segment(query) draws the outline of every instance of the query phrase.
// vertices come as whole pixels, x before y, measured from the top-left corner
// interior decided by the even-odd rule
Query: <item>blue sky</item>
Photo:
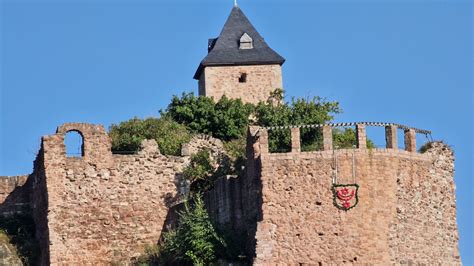
[[[32,162],[39,147],[41,136],[54,133],[57,126],[65,122],[80,121],[108,125],[135,117],[157,116],[159,109],[165,108],[172,95],[187,91],[197,92],[197,82],[192,78],[199,62],[206,55],[207,39],[218,35],[232,6],[232,0],[208,1],[143,1],[66,1],[0,1],[1,44],[0,63],[0,176],[31,173]],[[337,116],[336,121],[387,121],[432,130],[433,138],[444,140],[454,148],[456,157],[456,185],[461,255],[464,263],[474,265],[472,224],[473,150],[473,6],[471,2],[453,1],[355,1],[239,0],[240,6],[269,44],[287,60],[283,67],[284,87],[288,96],[320,96],[340,102],[345,112]],[[382,139],[380,135],[371,137],[377,141]]]

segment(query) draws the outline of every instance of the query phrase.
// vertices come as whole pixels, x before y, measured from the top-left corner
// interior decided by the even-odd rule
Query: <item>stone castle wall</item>
[[[213,97],[217,102],[224,94],[229,98],[240,98],[244,102],[256,104],[260,101],[266,101],[272,91],[278,88],[282,88],[282,80],[281,65],[260,65],[238,66],[224,66],[206,67],[202,73],[199,82],[199,94],[208,97]],[[246,75],[246,82],[239,82],[239,77],[245,73]]]
[[[16,214],[28,214],[33,216],[36,226],[36,236],[41,248],[40,264],[106,264],[116,261],[126,261],[142,253],[146,245],[154,245],[159,239],[162,231],[171,215],[168,210],[179,198],[180,173],[187,157],[169,157],[161,155],[155,141],[144,141],[142,149],[137,155],[113,155],[110,150],[111,144],[103,126],[76,123],[60,125],[56,134],[42,138],[41,148],[35,161],[33,173],[29,176],[7,177],[0,177],[0,215],[5,216]],[[83,153],[81,157],[67,157],[64,141],[64,136],[70,131],[78,131],[83,138]]]
[[[269,153],[268,148],[268,130],[256,127],[250,128],[248,136],[246,174],[242,177],[220,178],[208,195],[210,213],[217,223],[229,227],[242,237],[246,254],[257,265],[266,265],[279,263],[292,264],[341,264],[345,263],[366,264],[436,264],[445,265],[460,264],[456,219],[455,196],[453,177],[454,159],[451,149],[444,144],[434,142],[424,154],[416,153],[415,130],[405,130],[405,150],[398,150],[396,128],[392,126],[386,128],[387,149],[366,149],[365,125],[357,125],[358,148],[333,151],[332,143],[332,129],[328,126],[323,127],[324,151],[301,152],[298,127],[292,129],[292,151],[287,153]],[[334,205],[332,187],[335,170],[334,156],[337,156],[338,183],[348,184],[356,182],[359,186],[359,204],[348,211],[340,210]],[[355,181],[352,175],[354,159]]]
[[[58,128],[57,134],[43,138],[45,161],[45,172],[48,206],[47,216],[49,233],[49,259],[51,263],[68,264],[83,264],[87,263],[104,264],[116,261],[125,261],[142,253],[145,246],[155,244],[159,238],[166,221],[169,207],[177,196],[178,191],[179,177],[184,161],[182,157],[168,157],[161,155],[155,141],[145,141],[141,151],[135,155],[112,155],[110,140],[102,126],[83,124],[66,124]],[[70,131],[80,132],[84,139],[84,154],[81,158],[66,157],[64,142],[64,135]]]
[[[143,253],[146,246],[156,244],[161,237],[161,233],[177,216],[172,207],[181,201],[189,186],[181,177],[182,168],[189,162],[189,156],[201,149],[209,149],[214,158],[223,157],[223,143],[209,136],[199,135],[193,137],[190,143],[183,145],[183,157],[167,156],[160,154],[159,148],[154,140],[144,140],[141,151],[132,155],[112,155],[110,139],[102,126],[82,123],[69,123],[58,127],[56,134],[43,137],[40,150],[35,160],[33,173],[29,175],[10,177],[0,177],[0,216],[9,216],[17,214],[32,215],[36,226],[36,237],[41,248],[39,264],[43,265],[54,264],[107,264],[115,262],[126,262]],[[81,157],[67,157],[64,136],[71,131],[79,132],[83,141]]]
[[[238,241],[241,246],[240,248],[247,260],[251,260],[256,257],[256,242],[257,222],[262,219],[262,214],[261,210],[262,202],[262,191],[260,175],[261,168],[260,153],[260,146],[256,135],[258,131],[258,127],[250,127],[247,133],[247,146],[246,153],[245,174],[241,176],[228,175],[217,179],[212,189],[204,194],[204,197],[209,214],[213,221],[218,225],[219,229],[234,233],[234,240]]]
[[[360,147],[354,150],[340,150],[336,152],[338,164],[338,183],[353,183],[352,170],[352,156],[354,156],[356,178],[355,182],[359,184],[359,202],[356,207],[347,211],[337,209],[333,204],[332,181],[334,174],[334,157],[331,140],[327,141],[326,150],[314,152],[300,152],[299,128],[292,128],[292,153],[268,153],[268,132],[264,129],[259,129],[257,142],[260,153],[261,172],[256,178],[261,180],[262,192],[261,216],[257,221],[255,264],[290,263],[354,263],[397,264],[401,263],[442,264],[460,264],[457,243],[458,239],[456,221],[455,197],[453,177],[454,158],[451,150],[444,144],[436,143],[424,154],[416,153],[415,135],[413,130],[406,131],[405,142],[407,150],[387,149],[365,149],[365,127],[361,124],[357,128]],[[396,144],[396,135],[387,135],[387,143]]]
[[[308,264],[355,263],[397,264],[402,263],[443,264],[459,264],[458,241],[453,177],[454,159],[452,151],[445,144],[435,143],[423,154],[416,153],[415,130],[405,130],[405,150],[398,150],[396,128],[386,127],[387,149],[366,149],[365,125],[357,125],[358,149],[333,151],[331,127],[323,126],[323,151],[301,152],[299,128],[292,128],[291,153],[270,153],[268,149],[268,135],[272,132],[260,127],[250,127],[247,135],[246,174],[240,177],[229,176],[218,179],[213,190],[206,193],[205,198],[210,215],[218,224],[225,226],[239,236],[246,254],[255,264],[296,263]],[[128,261],[144,251],[144,247],[157,242],[163,230],[177,215],[169,209],[178,202],[185,186],[180,174],[190,155],[203,148],[209,149],[214,158],[222,156],[222,142],[208,137],[197,136],[182,148],[183,157],[162,156],[155,141],[144,141],[140,153],[132,155],[115,155],[111,153],[111,143],[103,127],[89,124],[72,123],[60,126],[55,134],[43,137],[32,175],[16,177],[2,177],[0,189],[0,215],[30,212],[35,220],[37,238],[41,248],[41,264],[105,264]],[[348,211],[339,210],[333,205],[332,183],[335,168],[334,153],[338,162],[338,183],[352,183],[352,161],[354,156],[356,181],[359,185],[359,205]],[[83,138],[83,157],[67,157],[63,137],[70,131],[78,131]]]
[[[23,175],[21,176],[0,176],[0,217],[6,217],[15,215],[20,214],[29,214],[29,196],[31,191],[29,186],[26,182],[28,178],[28,175]]]

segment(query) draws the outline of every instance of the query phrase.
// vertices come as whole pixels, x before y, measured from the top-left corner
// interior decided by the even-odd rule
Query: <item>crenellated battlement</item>
[[[291,133],[291,150],[288,152],[295,153],[301,152],[301,143],[300,130],[304,128],[317,128],[321,129],[323,142],[322,149],[324,151],[332,150],[337,147],[333,147],[333,128],[342,127],[354,126],[356,133],[356,149],[367,149],[367,136],[366,127],[370,126],[381,127],[385,127],[385,133],[386,149],[398,150],[398,143],[397,130],[401,128],[404,132],[404,150],[408,152],[417,152],[416,134],[430,135],[432,131],[408,127],[403,125],[391,123],[375,122],[354,122],[352,123],[334,123],[305,125],[285,126],[265,127],[256,127],[258,133],[262,154],[270,153],[268,145],[268,137],[269,131],[276,130],[282,130],[289,129]]]
[[[454,169],[454,158],[452,150],[442,142],[433,142],[423,154],[416,151],[416,134],[428,134],[432,132],[389,123],[341,123],[334,124],[275,127],[253,127],[249,130],[248,161],[247,179],[258,180],[257,186],[245,180],[242,184],[242,193],[248,197],[260,194],[259,206],[247,209],[243,214],[254,208],[261,211],[256,215],[255,243],[256,264],[271,264],[279,262],[334,264],[350,263],[373,264],[396,264],[405,262],[427,264],[458,264],[459,260],[457,231],[447,235],[448,228],[456,228],[456,215],[453,173]],[[349,210],[342,210],[335,205],[333,190],[335,185],[349,186],[356,183],[358,187],[358,204]],[[339,149],[333,147],[333,128],[340,126],[355,126],[357,144],[355,148]],[[302,151],[300,132],[301,128],[320,128],[323,136],[323,148],[316,151]],[[269,152],[269,132],[280,129],[289,130],[291,134],[291,150],[286,152]],[[385,127],[385,148],[367,148],[366,126]],[[405,147],[398,150],[397,129],[403,129]],[[253,186],[254,190],[246,193]]]

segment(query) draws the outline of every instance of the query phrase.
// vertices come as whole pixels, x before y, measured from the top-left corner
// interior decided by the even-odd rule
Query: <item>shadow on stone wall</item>
[[[31,176],[23,176],[0,177],[0,196],[7,195],[0,198],[0,216],[12,216],[18,214],[30,214],[29,201],[29,196],[31,192]]]
[[[7,234],[10,242],[16,249],[18,256],[24,265],[35,265],[39,257],[39,245],[35,237],[35,225],[30,204],[30,197],[32,190],[33,177],[31,176],[11,177],[11,179],[16,179],[16,186],[8,195],[0,205],[0,230]],[[9,177],[2,177],[3,180]]]

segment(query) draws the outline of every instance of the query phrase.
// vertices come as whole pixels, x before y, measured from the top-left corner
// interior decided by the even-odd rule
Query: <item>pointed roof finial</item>
[[[238,6],[237,0],[234,0],[234,6]]]

